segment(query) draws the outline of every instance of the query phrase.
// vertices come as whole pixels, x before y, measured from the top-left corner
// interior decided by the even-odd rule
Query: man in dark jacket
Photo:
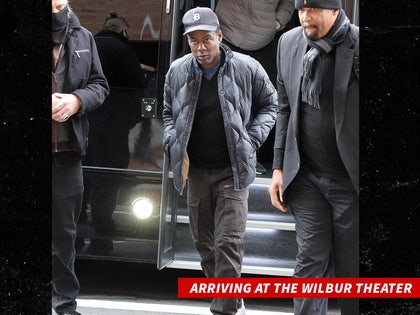
[[[164,123],[164,148],[172,164],[175,188],[182,193],[188,177],[188,194],[187,199],[191,231],[196,248],[200,255],[202,269],[207,277],[240,277],[244,251],[243,242],[247,218],[249,187],[255,177],[256,151],[265,140],[274,124],[277,113],[277,95],[275,89],[263,67],[253,58],[242,54],[233,52],[226,45],[221,44],[222,36],[217,17],[210,8],[197,8],[187,11],[182,19],[192,53],[174,61],[167,74],[165,83],[163,119]],[[221,299],[214,298],[210,308],[213,314],[245,314],[243,300],[232,298]]]
[[[141,88],[145,87],[145,73],[143,72],[141,64],[134,49],[129,42],[129,25],[125,18],[119,15],[115,12],[111,12],[109,17],[106,18],[102,29],[94,36],[98,51],[105,74],[111,87],[126,87]]]
[[[282,211],[290,210],[295,218],[298,249],[295,277],[358,277],[359,253],[358,242],[359,194],[359,82],[352,67],[359,36],[358,28],[350,23],[341,7],[341,0],[296,0],[295,5],[298,10],[301,26],[284,33],[279,41],[277,54],[279,107],[274,150],[273,174],[270,192],[272,204]],[[295,299],[295,313],[300,315],[327,314],[327,299]],[[343,315],[359,314],[357,300],[345,299],[340,302]]]
[[[129,23],[115,12],[111,12],[110,16],[106,18],[102,29],[94,36],[103,70],[110,87],[110,94],[101,107],[89,113],[88,117],[90,125],[89,134],[89,145],[83,165],[127,169],[130,160],[129,141],[129,131],[140,121],[141,111],[140,104],[138,100],[145,92],[141,90],[146,86],[145,76],[135,50],[129,43],[128,38]],[[111,217],[115,207],[118,190],[122,182],[122,178],[96,175],[95,177],[85,177],[85,191],[83,201],[81,221],[87,219],[85,212],[88,204],[90,204],[92,225],[98,235],[110,235],[115,228],[115,223]],[[91,239],[89,250],[105,254],[112,250],[113,246],[111,241],[102,237]]]
[[[100,106],[110,91],[105,77],[103,73],[92,34],[80,25],[78,18],[70,9],[66,0],[52,0],[52,42],[53,46],[52,107],[52,306],[58,315],[76,315],[76,300],[79,290],[79,283],[74,270],[75,253],[74,244],[76,236],[76,223],[80,212],[83,190],[83,182],[81,162],[81,156],[85,154],[88,131],[88,122],[86,113]]]

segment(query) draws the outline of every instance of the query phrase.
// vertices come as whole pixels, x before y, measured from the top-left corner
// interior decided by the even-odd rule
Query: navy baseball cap
[[[184,25],[185,30],[184,35],[197,30],[214,31],[219,30],[219,22],[218,18],[214,12],[210,8],[206,7],[197,7],[192,9],[191,9],[184,14],[182,21]]]
[[[341,9],[342,5],[341,0],[295,0],[295,8],[297,9],[306,7],[307,8],[316,8],[335,9]]]

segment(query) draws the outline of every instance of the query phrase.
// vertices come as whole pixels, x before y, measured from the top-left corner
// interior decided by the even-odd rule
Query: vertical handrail
[[[166,9],[165,10],[166,14],[169,14],[170,12],[170,4],[171,0],[167,0],[166,3]]]

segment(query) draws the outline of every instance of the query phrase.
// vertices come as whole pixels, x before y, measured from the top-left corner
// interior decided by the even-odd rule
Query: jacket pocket
[[[254,150],[254,153],[257,149],[257,146],[255,142],[252,139],[247,132],[243,132],[242,136],[245,141],[249,144],[253,152]]]
[[[72,54],[72,67],[74,70],[74,74],[76,78],[83,80],[87,80],[89,77],[89,75],[91,67],[91,62],[92,58],[90,48],[88,47],[77,47]]]

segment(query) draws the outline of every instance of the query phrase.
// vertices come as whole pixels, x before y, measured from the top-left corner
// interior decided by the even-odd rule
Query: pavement
[[[209,303],[200,301],[188,300],[189,301],[182,300],[169,302],[167,301],[163,301],[159,302],[154,300],[125,300],[103,299],[83,297],[78,299],[78,311],[83,315],[138,315],[166,315],[170,314],[175,315],[211,315],[209,308]],[[293,312],[270,311],[268,310],[254,309],[250,306],[246,306],[246,315],[293,315]]]

